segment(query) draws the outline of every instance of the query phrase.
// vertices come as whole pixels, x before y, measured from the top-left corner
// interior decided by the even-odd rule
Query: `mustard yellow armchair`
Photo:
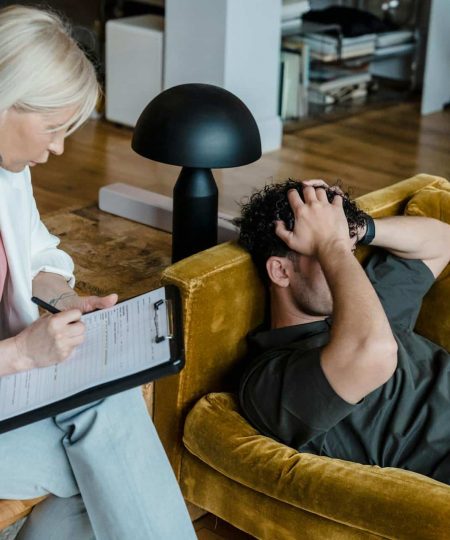
[[[274,540],[295,539],[344,539],[383,538],[413,540],[450,539],[450,487],[419,474],[396,469],[364,465],[301,453],[259,434],[241,416],[233,388],[236,367],[246,359],[245,335],[263,320],[264,292],[248,255],[234,243],[226,243],[185,259],[166,269],[163,276],[164,282],[178,285],[183,296],[186,366],[180,375],[157,381],[155,389],[155,422],[187,500],[260,539]],[[359,205],[375,217],[406,213],[430,215],[450,221],[450,185],[446,180],[428,175],[420,175],[359,198]],[[425,299],[416,330],[450,350],[450,275],[448,267]],[[368,255],[368,248],[357,253],[361,261]]]

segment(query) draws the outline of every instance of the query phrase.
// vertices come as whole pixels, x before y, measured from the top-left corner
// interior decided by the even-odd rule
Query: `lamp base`
[[[198,167],[183,167],[175,184],[173,192],[173,220],[172,243],[172,262],[176,262],[198,252],[205,250],[217,244],[218,190],[211,169]]]
[[[123,183],[115,183],[100,188],[99,193],[99,208],[103,211],[168,232],[172,232],[173,199],[169,197],[140,188]],[[238,228],[231,222],[235,216],[219,212],[218,217],[218,242],[220,243],[232,240],[236,240],[238,236]]]

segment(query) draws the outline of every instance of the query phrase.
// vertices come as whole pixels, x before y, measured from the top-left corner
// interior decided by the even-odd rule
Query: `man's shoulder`
[[[433,278],[429,269],[421,259],[414,259],[404,258],[394,254],[382,248],[377,248],[366,261],[363,265],[366,272],[370,277],[377,273],[381,272],[381,276],[397,274],[395,275],[402,276],[412,273],[420,273],[425,274],[427,278]]]
[[[298,360],[304,355],[306,356],[310,351],[315,350],[319,356],[320,351],[330,340],[329,332],[322,332],[297,340],[274,344],[272,347],[260,348],[254,347],[243,368],[241,379],[241,389],[253,378],[258,378],[258,374],[270,370],[271,376],[282,376],[288,362],[293,359]]]

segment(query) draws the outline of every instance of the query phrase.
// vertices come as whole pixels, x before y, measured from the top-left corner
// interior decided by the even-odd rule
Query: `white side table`
[[[162,91],[164,21],[164,17],[153,15],[141,15],[108,21],[106,25],[106,118],[111,121],[134,127],[140,114],[147,104]]]

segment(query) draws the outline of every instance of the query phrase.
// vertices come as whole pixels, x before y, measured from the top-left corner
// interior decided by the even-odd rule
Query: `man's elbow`
[[[375,338],[371,338],[364,346],[364,353],[366,364],[372,380],[376,387],[380,386],[388,381],[392,376],[397,368],[398,358],[398,346],[395,339],[392,335],[381,339]]]

